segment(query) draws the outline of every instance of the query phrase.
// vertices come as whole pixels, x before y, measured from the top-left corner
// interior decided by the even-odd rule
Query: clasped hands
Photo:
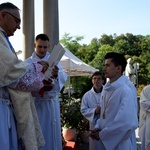
[[[90,137],[94,140],[100,140],[99,134],[100,130],[97,128],[93,129],[95,130],[91,130]]]
[[[101,109],[99,105],[95,110],[95,114],[100,114],[100,111]]]

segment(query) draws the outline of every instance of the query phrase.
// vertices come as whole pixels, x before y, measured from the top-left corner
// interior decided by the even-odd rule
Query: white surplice
[[[137,101],[137,92],[135,87],[132,82],[131,82],[127,76],[122,76],[124,79],[126,84],[130,89],[131,90],[134,97],[135,106],[137,110],[137,117],[138,115],[138,106],[139,108]],[[136,133],[134,132],[131,136],[131,141],[133,145],[133,146],[135,149],[136,150],[137,149],[136,138]]]
[[[67,77],[66,73],[64,73],[60,64],[59,62],[58,64],[59,70],[57,79],[54,80],[55,83],[53,89],[49,91],[45,91],[43,97],[41,97],[37,95],[35,98],[35,105],[37,112],[39,120],[41,126],[45,141],[45,146],[40,150],[61,150],[62,148],[61,128],[60,119],[60,105],[58,95],[60,91],[64,85],[66,81]],[[47,52],[45,56],[41,59],[34,53],[36,52],[34,52],[31,57],[26,60],[26,62],[31,63],[43,60],[46,61],[50,56],[51,55]]]
[[[134,134],[135,130],[138,126],[137,110],[137,106],[135,104],[135,100],[131,90],[125,81],[124,76],[121,76],[118,80],[112,83],[108,82],[106,84],[103,90],[102,95],[100,106],[101,106],[101,113],[100,118],[97,122],[97,123],[95,127],[100,129],[99,135],[100,139],[97,143],[99,150],[137,150],[134,146],[133,142],[130,137]]]
[[[146,86],[145,86],[141,93],[140,98],[140,115],[139,120],[140,118],[139,125],[139,135],[141,139],[141,150],[150,150],[150,85]]]
[[[100,116],[98,113],[96,116],[95,111],[95,110],[99,105],[100,107],[100,101],[101,93],[96,93],[93,88],[92,89],[85,93],[82,99],[81,108],[81,112],[84,117],[89,121],[89,124],[90,130],[93,130],[95,126],[96,122],[99,118]],[[91,139],[90,137],[89,139],[89,150],[96,150],[96,141]]]

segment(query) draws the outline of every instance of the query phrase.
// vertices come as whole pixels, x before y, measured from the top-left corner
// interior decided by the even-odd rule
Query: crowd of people
[[[51,73],[48,80],[45,80],[45,73],[49,67],[48,60],[50,56],[49,49],[49,37],[45,34],[40,34],[36,36],[33,48],[35,49],[31,57],[27,58],[24,62],[18,59],[13,47],[9,41],[9,37],[14,35],[15,30],[20,29],[21,18],[20,17],[19,8],[11,3],[8,2],[0,4],[0,56],[1,60],[0,65],[0,116],[1,120],[0,127],[0,149],[9,150],[62,150],[62,144],[60,116],[59,94],[66,81],[67,76],[64,72],[60,63],[51,68]],[[126,70],[127,62],[124,55],[114,52],[110,52],[105,55],[105,65],[103,69],[103,72],[108,80],[105,84],[102,72],[98,71],[94,72],[91,79],[93,87],[83,95],[81,105],[81,113],[89,122],[90,137],[89,150],[137,150],[135,131],[139,126],[139,135],[141,139],[141,150],[150,150],[150,121],[149,117],[150,107],[150,85],[146,86],[142,91],[140,98],[140,110],[139,121],[138,118],[138,110],[136,89],[134,85],[127,76],[123,75],[124,71]]]
[[[122,74],[125,70],[126,65],[126,61],[125,57],[121,54],[113,52],[112,52],[105,54],[105,65],[103,70],[106,78],[108,78],[108,80],[104,86],[99,99],[100,113],[99,112],[100,117],[96,119],[96,121],[94,125],[94,129],[91,131],[90,138],[91,138],[96,141],[95,142],[95,150],[130,150],[135,150],[137,149],[136,144],[135,129],[138,127],[137,108],[136,91],[134,86],[131,82],[127,77]],[[85,107],[90,107],[88,98],[83,100],[86,101],[87,99],[87,106]],[[91,123],[93,120],[91,121],[92,116],[89,120],[89,117],[88,119]],[[96,117],[96,113],[92,114]],[[94,99],[93,101],[92,100],[93,104],[95,103]],[[81,113],[82,111],[82,106],[81,108]],[[96,106],[95,109],[96,111]]]
[[[93,86],[91,90],[84,94],[81,105],[81,112],[86,119],[89,120],[90,130],[89,150],[137,150],[136,137],[135,131],[139,126],[139,136],[141,140],[141,150],[150,150],[150,132],[149,134],[150,128],[150,121],[149,117],[150,109],[150,85],[145,86],[141,93],[139,102],[140,106],[138,106],[137,99],[137,92],[135,86],[129,77],[124,75],[124,71],[126,70],[127,64],[126,58],[121,54],[113,52],[110,52],[105,55],[105,65],[103,69],[106,78],[108,78],[106,84],[103,84],[103,80],[102,76],[100,72],[99,73],[95,72],[92,76],[92,80]],[[139,119],[138,114],[140,108]],[[97,115],[97,111],[99,112]]]

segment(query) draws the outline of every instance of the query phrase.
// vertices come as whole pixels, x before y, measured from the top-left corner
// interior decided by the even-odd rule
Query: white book
[[[46,61],[49,63],[49,67],[47,71],[45,73],[45,79],[48,80],[51,76],[51,72],[54,66],[58,64],[58,63],[61,59],[65,52],[65,50],[59,42],[57,45],[55,45],[52,51],[48,60]]]

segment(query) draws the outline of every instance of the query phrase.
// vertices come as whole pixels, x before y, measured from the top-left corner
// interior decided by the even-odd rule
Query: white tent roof
[[[78,58],[67,49],[65,49],[66,51],[65,53],[61,59],[61,61],[60,61],[62,65],[62,67],[65,73],[66,72],[68,75],[73,76],[84,76],[93,74],[95,71],[99,71],[98,70],[92,67],[85,63],[81,60]]]

